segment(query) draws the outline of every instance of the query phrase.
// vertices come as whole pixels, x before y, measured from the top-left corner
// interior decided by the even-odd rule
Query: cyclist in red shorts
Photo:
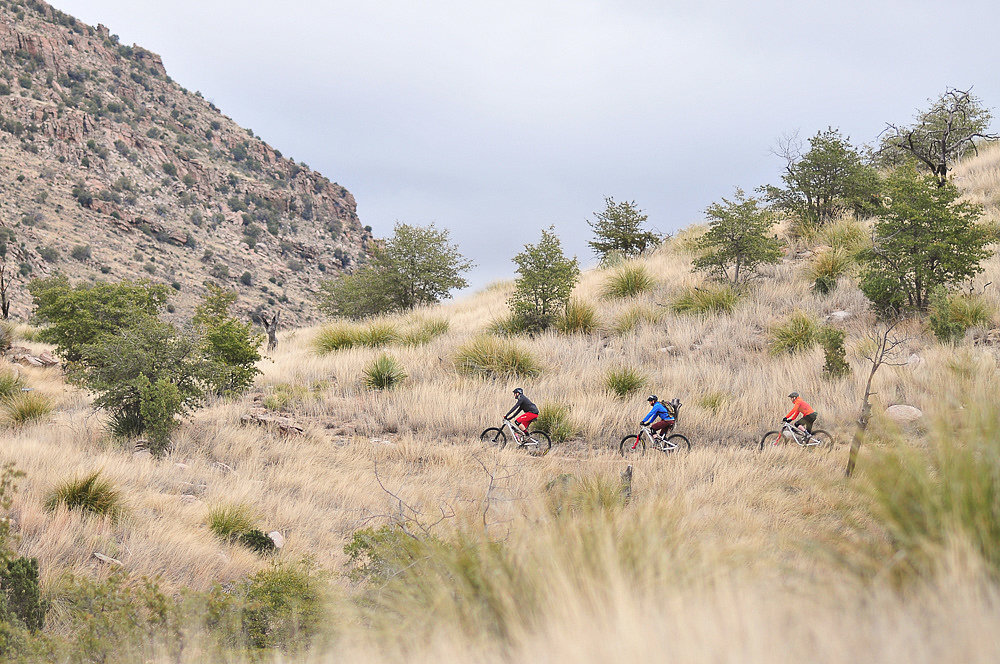
[[[523,433],[527,433],[528,427],[532,421],[538,417],[539,411],[536,405],[525,396],[522,388],[515,388],[513,392],[516,402],[514,406],[503,418],[508,421],[512,416],[523,413],[514,420],[519,426]]]

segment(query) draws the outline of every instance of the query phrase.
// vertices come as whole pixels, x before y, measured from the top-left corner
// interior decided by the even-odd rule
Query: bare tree
[[[11,303],[9,297],[9,291],[12,284],[13,280],[8,272],[7,266],[5,262],[0,262],[0,314],[4,320],[8,321]]]
[[[266,313],[261,313],[260,318],[261,325],[263,326],[268,336],[268,341],[267,348],[268,352],[274,351],[277,345],[276,333],[280,316],[280,312],[276,312],[273,317],[269,319]]]
[[[854,436],[852,440],[846,472],[846,477],[852,477],[861,443],[870,421],[871,409],[870,398],[877,393],[872,391],[873,380],[879,369],[883,366],[901,366],[907,363],[899,360],[899,350],[909,339],[894,333],[899,324],[899,320],[891,322],[878,324],[872,329],[866,335],[871,344],[867,349],[861,352],[861,357],[868,361],[871,367],[865,387],[861,411]]]
[[[883,135],[881,153],[885,157],[895,154],[908,154],[927,166],[938,179],[939,186],[944,186],[953,163],[969,151],[978,154],[977,141],[1000,140],[1000,134],[987,133],[992,115],[969,90],[949,88],[924,112],[918,115],[915,126],[899,126],[888,123]]]

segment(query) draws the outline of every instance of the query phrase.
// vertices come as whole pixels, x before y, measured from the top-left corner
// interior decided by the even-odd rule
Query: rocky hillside
[[[316,315],[310,296],[322,278],[363,262],[371,233],[358,220],[355,199],[346,189],[300,163],[292,161],[229,118],[198,92],[188,91],[168,76],[159,56],[140,47],[123,45],[105,26],[90,27],[40,1],[0,0],[0,224],[7,229],[6,274],[14,276],[12,316],[26,317],[31,309],[24,285],[32,278],[62,272],[75,279],[152,279],[175,288],[174,306],[179,313],[191,309],[207,279],[239,290],[242,310],[280,309],[288,323],[309,323]]]

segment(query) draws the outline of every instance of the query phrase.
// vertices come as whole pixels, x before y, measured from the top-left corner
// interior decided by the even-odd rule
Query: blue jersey
[[[650,412],[642,419],[642,424],[652,424],[658,417],[665,421],[674,421],[674,418],[670,416],[669,412],[665,406],[661,403],[657,401],[653,406]]]

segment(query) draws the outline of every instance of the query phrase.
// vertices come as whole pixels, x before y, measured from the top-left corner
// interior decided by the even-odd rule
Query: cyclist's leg
[[[527,434],[530,423],[538,417],[538,415],[533,413],[522,413],[516,420],[517,423],[521,428],[524,433]]]
[[[796,424],[797,427],[802,428],[811,435],[813,426],[814,425],[817,415],[815,412],[808,415],[804,416],[797,421]]]
[[[653,433],[661,437],[665,437],[666,435],[673,426],[673,422],[671,421],[660,420],[651,425],[651,429]]]

